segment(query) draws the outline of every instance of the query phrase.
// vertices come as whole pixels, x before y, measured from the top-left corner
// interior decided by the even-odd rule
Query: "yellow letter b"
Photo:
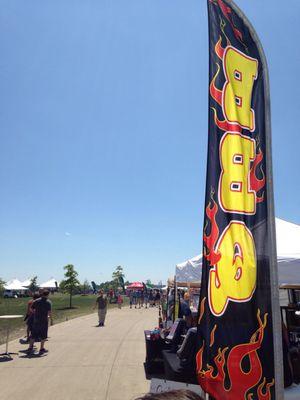
[[[251,108],[252,91],[253,89],[254,81],[257,77],[258,67],[258,61],[242,53],[236,49],[230,46],[228,46],[225,51],[223,61],[224,75],[225,73],[226,80],[223,91],[223,112],[228,122],[235,123],[241,126],[243,128],[254,132],[255,126],[255,117],[254,112]]]
[[[221,206],[224,211],[246,214],[254,214],[256,210],[256,192],[250,188],[250,162],[255,158],[255,142],[254,140],[240,134],[227,132],[222,138],[220,145],[220,161],[222,170],[221,172],[219,184],[219,201]]]

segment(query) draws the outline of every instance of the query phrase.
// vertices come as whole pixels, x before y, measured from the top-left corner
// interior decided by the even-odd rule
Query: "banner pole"
[[[272,167],[272,149],[271,126],[270,91],[268,67],[266,57],[262,45],[258,36],[251,23],[245,15],[232,0],[226,0],[237,14],[247,25],[252,36],[257,45],[261,58],[264,74],[263,73],[265,94],[264,98],[265,102],[265,125],[266,153],[267,177],[266,181],[268,197],[267,205],[268,217],[267,219],[268,223],[269,241],[268,245],[270,250],[270,276],[271,298],[273,333],[274,357],[275,387],[275,392],[276,400],[284,400],[283,358],[282,354],[282,327],[280,309],[277,256],[276,245],[276,231],[275,222],[274,199]]]

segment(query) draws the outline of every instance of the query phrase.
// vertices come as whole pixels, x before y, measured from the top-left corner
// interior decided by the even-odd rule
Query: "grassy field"
[[[85,295],[87,296],[77,295],[73,296],[73,308],[69,310],[69,296],[67,295],[57,293],[49,297],[52,303],[54,324],[94,312],[92,308],[95,302],[96,296],[94,295]],[[28,302],[31,298],[6,299],[0,298],[0,315],[15,314],[25,316]],[[12,339],[24,336],[26,331],[26,325],[22,318],[10,321],[11,329],[10,339]],[[3,320],[0,320],[0,344],[4,343],[6,339],[6,327],[7,322]],[[124,300],[124,305],[127,305],[127,297]],[[108,307],[114,307],[117,305],[113,304]]]

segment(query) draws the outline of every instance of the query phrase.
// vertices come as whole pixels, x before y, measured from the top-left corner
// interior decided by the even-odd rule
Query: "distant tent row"
[[[275,219],[276,229],[277,255],[279,282],[281,284],[285,283],[290,284],[300,283],[300,226],[296,224],[288,222],[281,219],[277,218]],[[202,262],[202,254],[199,255],[184,262],[176,265],[176,283],[185,282],[201,282]]]
[[[23,286],[21,282],[17,279],[13,279],[9,281],[4,285],[4,289],[6,290],[17,291],[23,291],[27,290],[27,288]]]
[[[30,285],[31,284],[31,280],[30,278],[24,281],[21,281],[15,278],[5,283],[4,288],[5,290],[14,291],[26,291]],[[59,281],[53,278],[51,278],[51,279],[47,281],[37,285],[39,288],[44,289],[55,290],[57,289],[59,285]]]

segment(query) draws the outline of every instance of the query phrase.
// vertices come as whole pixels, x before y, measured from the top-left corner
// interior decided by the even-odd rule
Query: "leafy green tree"
[[[146,285],[148,287],[153,287],[154,286],[149,278],[148,280],[147,278]]]
[[[118,286],[120,286],[122,287],[124,292],[125,292],[125,288],[124,281],[125,275],[123,271],[123,267],[121,266],[117,266],[115,270],[112,275],[113,280],[116,282],[118,288]]]
[[[118,287],[118,281],[114,280],[110,281],[108,281],[100,283],[98,287],[98,289],[102,289],[106,292],[107,292],[111,289],[116,290]]]
[[[119,282],[119,278],[122,277],[124,280],[125,275],[123,271],[123,267],[121,266],[117,266],[115,270],[112,275],[113,280],[118,280]]]
[[[5,289],[4,290],[5,281],[0,278],[0,297],[2,297]]]
[[[91,290],[91,286],[88,280],[86,278],[83,283],[80,286],[80,293],[84,295],[89,294],[87,293]]]
[[[38,289],[37,280],[37,276],[34,276],[31,280],[30,284],[28,288],[31,293],[37,292],[35,291]]]
[[[69,294],[70,298],[69,299],[69,308],[72,308],[72,297],[75,292],[80,284],[79,280],[77,279],[78,273],[74,268],[73,264],[69,264],[64,267],[65,273],[65,275],[64,273],[65,278],[60,284],[60,289],[65,292]]]

